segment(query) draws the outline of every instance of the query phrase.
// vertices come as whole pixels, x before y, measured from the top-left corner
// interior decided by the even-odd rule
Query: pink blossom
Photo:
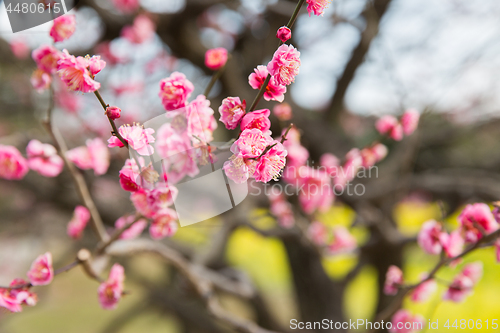
[[[100,88],[100,83],[93,80],[88,69],[90,61],[80,56],[76,57],[70,54],[64,49],[62,55],[57,64],[57,71],[63,81],[70,90],[85,92],[83,93],[94,92]]]
[[[120,118],[121,113],[121,109],[115,106],[111,106],[106,108],[106,114],[111,120],[115,120],[119,118]]]
[[[364,168],[369,168],[373,166],[380,161],[387,155],[388,151],[387,147],[381,143],[377,143],[371,147],[369,147],[365,148],[360,151],[360,154],[362,158],[362,164]]]
[[[244,99],[242,103],[239,97],[226,97],[222,102],[221,106],[219,107],[220,119],[219,119],[226,127],[226,128],[231,130],[237,127],[241,119],[245,115],[246,103]]]
[[[334,177],[337,175],[340,165],[340,161],[338,157],[337,158],[334,154],[328,153],[324,153],[320,158],[320,165],[325,168],[326,168],[326,172],[332,177]]]
[[[384,293],[387,295],[396,295],[400,286],[403,284],[403,273],[400,268],[396,267],[398,266],[391,265],[388,270],[386,274],[386,278],[384,286]]]
[[[465,232],[465,240],[472,243],[477,241],[483,237],[483,232],[488,234],[500,228],[487,204],[482,203],[468,204],[459,216],[458,219],[461,225],[462,230]]]
[[[37,140],[31,140],[27,146],[26,150],[28,158],[28,164],[29,168],[35,171],[44,176],[49,177],[54,177],[60,174],[64,166],[64,162],[60,156],[58,155],[56,149],[52,145],[48,144],[43,144]]]
[[[428,275],[424,274],[420,277],[422,281],[426,280],[426,281],[421,283],[412,291],[411,296],[411,300],[414,302],[424,302],[429,299],[429,298],[433,293],[437,291],[437,285],[436,281],[432,279],[427,280],[427,276]]]
[[[214,110],[210,106],[210,102],[205,96],[200,94],[194,100],[190,102],[186,109],[188,124],[187,130],[187,134],[191,137],[194,135],[202,139],[205,143],[213,140],[212,133],[217,127],[217,122],[214,116]],[[195,138],[196,142],[199,141]]]
[[[120,236],[120,239],[134,239],[141,235],[142,232],[146,227],[148,223],[145,219],[140,219],[135,222],[135,216],[131,215],[127,216],[123,216],[115,221],[115,229],[121,229],[125,227],[130,225],[130,227],[125,230]]]
[[[124,284],[124,268],[118,264],[114,264],[111,269],[108,279],[99,286],[98,291],[99,300],[100,304],[103,309],[111,310],[116,308],[118,302],[121,298],[123,292]]]
[[[122,13],[126,14],[130,14],[136,11],[140,6],[139,0],[112,0],[112,2],[115,8]]]
[[[232,144],[231,151],[235,154],[241,153],[243,158],[255,158],[260,156],[263,152],[266,147],[271,143],[272,139],[269,135],[265,134],[260,130],[256,128],[243,130],[238,139]]]
[[[127,60],[124,56],[115,54],[111,49],[111,42],[109,41],[104,41],[100,43],[95,47],[95,53],[100,54],[110,65],[114,65],[120,63],[125,63],[128,61]]]
[[[151,217],[155,214],[154,213],[151,208],[148,201],[148,190],[144,189],[139,189],[136,191],[131,193],[130,199],[132,202],[137,212],[146,217]]]
[[[89,211],[86,207],[82,206],[76,206],[74,212],[73,216],[67,227],[67,233],[71,238],[76,239],[80,239],[85,228],[91,216]]]
[[[496,259],[497,263],[500,262],[500,238],[496,240],[494,244],[495,246]]]
[[[177,231],[178,227],[176,220],[178,219],[177,214],[174,210],[170,209],[166,209],[159,215],[155,218],[151,224],[149,231],[152,238],[156,240],[162,239],[166,237],[170,237],[174,235]]]
[[[205,56],[205,66],[213,70],[217,70],[223,67],[226,63],[228,58],[228,54],[226,49],[224,48],[213,48],[215,49],[210,49],[206,51]]]
[[[186,79],[185,75],[179,72],[173,72],[169,77],[164,79],[160,81],[160,91],[159,96],[162,100],[163,105],[167,111],[172,110],[178,109],[186,106],[187,100],[191,94],[194,89],[193,85],[190,81]]]
[[[103,59],[102,61],[100,56],[95,56],[94,54],[89,60],[89,70],[92,76],[94,76],[100,72],[106,65],[106,63]]]
[[[283,102],[285,94],[287,90],[285,85],[281,85],[277,83],[275,78],[271,77],[271,78],[266,88],[263,96],[265,100],[269,101],[274,100],[279,102]],[[260,65],[249,75],[249,82],[250,86],[254,89],[260,89],[264,83],[268,75],[268,70],[266,66]]]
[[[439,233],[439,238],[440,242],[448,257],[452,258],[458,255],[462,252],[464,244],[464,240],[461,235],[459,230],[455,230],[448,235],[447,233],[443,232]]]
[[[443,300],[449,300],[457,303],[461,302],[473,292],[474,283],[471,278],[460,273],[455,278],[443,296]]]
[[[479,261],[477,262],[470,263],[466,265],[465,265],[463,269],[461,274],[470,278],[474,284],[477,284],[481,278],[483,274],[483,263]]]
[[[253,169],[246,163],[251,160],[244,159],[241,154],[235,155],[230,156],[229,161],[224,162],[223,169],[228,178],[235,182],[235,183],[240,184],[245,182],[254,174],[255,170],[253,167]]]
[[[124,166],[122,168],[119,173],[119,181],[122,188],[126,191],[134,192],[141,188],[141,180],[139,167],[134,159],[127,159]],[[140,164],[142,161],[142,165],[144,165],[144,159],[140,156]]]
[[[288,85],[295,81],[295,76],[299,73],[300,61],[300,52],[295,48],[291,45],[284,44],[280,46],[274,54],[272,59],[267,66],[269,72],[279,85]]]
[[[57,69],[58,64],[58,60],[62,57],[62,53],[54,47],[49,45],[43,45],[36,49],[32,53],[32,58],[36,63],[39,69],[48,73],[54,73]]]
[[[148,204],[151,210],[156,214],[163,214],[166,212],[170,212],[170,209],[168,207],[172,205],[177,197],[178,191],[176,187],[171,185],[166,185],[165,183],[159,184],[156,188],[148,192]]]
[[[332,254],[337,254],[342,253],[349,252],[355,249],[357,245],[357,241],[349,231],[345,227],[341,226],[335,226],[333,229],[333,238],[332,242],[328,246],[328,251]]]
[[[9,287],[15,287],[15,289],[10,289],[9,296],[16,299],[21,305],[25,305],[32,306],[36,305],[38,299],[36,294],[30,291],[28,281],[20,278],[15,278],[9,285]],[[3,293],[0,290],[0,294]],[[0,295],[0,299],[2,296]],[[0,302],[1,304],[1,299]]]
[[[64,86],[64,88],[59,90],[55,92],[55,96],[54,96],[56,104],[60,107],[66,111],[70,113],[77,113],[80,109],[82,105],[82,96],[74,92],[67,90]]]
[[[49,87],[52,80],[50,74],[40,69],[36,69],[33,73],[30,79],[30,81],[34,89],[35,89],[40,93]]]
[[[302,209],[306,214],[311,214],[315,211],[318,210],[325,213],[331,206],[334,200],[333,190],[331,186],[329,175],[324,170],[318,169],[314,169],[308,166],[304,166],[299,168],[297,176],[298,178],[298,185],[301,190],[299,192],[299,202]]]
[[[291,38],[292,35],[291,32],[290,28],[289,28],[285,26],[281,26],[277,31],[276,37],[282,41],[284,43]]]
[[[109,166],[110,161],[110,157],[109,152],[103,140],[99,138],[91,139],[86,141],[86,146],[77,147],[66,152],[67,158],[72,162],[79,168],[83,170],[93,169],[95,175],[102,175],[106,173]]]
[[[50,36],[53,38],[54,42],[60,42],[67,39],[72,36],[75,30],[76,26],[76,20],[75,15],[63,15],[58,17],[53,20],[53,25],[50,31]]]
[[[28,57],[30,50],[28,46],[24,41],[20,39],[15,39],[17,40],[12,40],[10,43],[10,47],[12,52],[16,58],[20,59],[24,59]]]
[[[442,245],[440,240],[440,236],[442,232],[442,225],[434,220],[429,220],[423,224],[421,229],[418,235],[418,243],[421,248],[425,251],[430,254],[437,254],[441,253]]]
[[[391,138],[396,141],[401,141],[403,137],[403,128],[396,118],[390,115],[385,115],[378,120],[375,125],[376,129],[380,134],[389,136]]]
[[[3,307],[7,309],[12,312],[20,312],[22,311],[21,302],[16,296],[18,296],[12,293],[12,290],[6,289],[0,289],[0,307]]]
[[[308,234],[311,239],[315,244],[319,246],[323,246],[326,245],[329,236],[328,229],[323,223],[317,221],[313,221],[309,226],[308,230]]]
[[[264,155],[260,157],[256,166],[254,176],[257,182],[262,182],[266,183],[273,179],[278,180],[281,175],[281,170],[285,167],[286,161],[287,152],[284,146],[278,141],[271,142],[272,149],[271,147]]]
[[[346,155],[346,161],[342,167],[337,173],[336,177],[334,178],[335,186],[343,186],[356,177],[357,173],[363,164],[363,158],[359,149],[353,147]]]
[[[309,157],[309,151],[299,143],[294,143],[288,140],[283,143],[288,153],[287,158],[287,165],[296,168],[304,165],[307,161]]]
[[[155,138],[152,134],[155,132],[153,129],[149,128],[144,129],[141,125],[137,124],[131,125],[126,124],[119,127],[118,132],[128,144],[134,150],[141,155],[146,156],[152,155],[154,152],[154,148],[150,144],[155,142]],[[115,136],[111,136],[108,140],[108,147],[124,147],[123,143]]]
[[[310,17],[312,12],[313,14],[319,16],[323,16],[324,12],[324,11],[328,6],[330,4],[331,0],[306,0],[307,4],[308,4],[307,9]]]
[[[245,114],[242,119],[240,126],[242,130],[251,129],[258,129],[264,133],[268,131],[271,127],[271,123],[269,119],[270,111],[269,109],[262,109],[258,110]]]
[[[0,177],[9,180],[18,180],[22,179],[26,175],[29,170],[28,163],[27,161],[16,148],[12,146],[0,145]]]
[[[392,318],[391,322],[392,326],[389,330],[390,333],[415,333],[421,331],[424,327],[425,323],[425,319],[420,315],[416,314],[417,315],[412,315],[408,310],[401,309],[396,312]]]
[[[121,36],[125,38],[132,43],[136,44],[140,44],[145,42],[153,38],[156,28],[155,24],[147,15],[141,14],[135,18],[132,26],[125,26],[121,32]]]
[[[404,134],[406,135],[410,135],[415,131],[418,126],[420,115],[418,111],[413,109],[407,109],[401,118],[401,122]]]
[[[31,284],[35,286],[38,285],[45,285],[50,284],[53,278],[54,274],[52,263],[52,257],[50,252],[45,253],[36,258],[27,274],[30,280]]]
[[[275,105],[273,109],[273,114],[281,121],[286,121],[291,119],[292,117],[292,111],[291,106],[287,103],[281,103],[276,105]]]
[[[272,215],[276,216],[278,221],[279,225],[285,228],[290,228],[295,224],[295,220],[291,204],[283,198],[282,200],[277,200],[272,202],[270,207],[270,211]]]

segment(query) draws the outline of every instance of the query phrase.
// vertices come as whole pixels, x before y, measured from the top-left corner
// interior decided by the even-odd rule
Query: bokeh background
[[[379,166],[378,177],[356,180],[367,188],[364,196],[340,196],[330,211],[315,218],[328,225],[350,226],[360,245],[359,252],[324,258],[308,252],[298,240],[264,236],[244,227],[233,228],[223,249],[207,266],[223,274],[242,273],[259,289],[259,298],[250,302],[221,294],[223,304],[239,316],[251,318],[267,328],[288,331],[290,319],[315,320],[371,319],[392,300],[381,294],[382,280],[390,263],[402,267],[408,281],[418,281],[420,274],[430,270],[439,258],[427,255],[415,244],[415,237],[423,221],[444,217],[449,230],[457,226],[456,216],[466,203],[500,199],[499,107],[500,103],[500,2],[493,0],[333,0],[323,17],[309,17],[303,8],[293,31],[292,43],[301,53],[302,67],[286,98],[294,113],[293,123],[302,131],[302,142],[316,162],[325,151],[341,156],[353,147],[362,148],[376,138],[373,122],[382,114],[400,115],[406,108],[417,108],[422,114],[420,127],[416,134],[399,143],[388,142],[389,156]],[[78,55],[110,53],[119,60],[99,74],[104,100],[123,109],[119,123],[142,122],[164,112],[158,93],[158,82],[173,71],[183,72],[195,85],[193,96],[203,92],[213,73],[202,65],[207,48],[226,47],[232,55],[222,76],[209,96],[215,110],[226,96],[238,96],[250,102],[256,94],[246,82],[254,67],[269,61],[276,47],[275,31],[289,20],[296,2],[283,0],[142,0],[140,12],[149,12],[157,27],[154,38],[137,46],[119,36],[123,27],[132,23],[135,14],[123,14],[108,0],[81,0],[73,11],[77,18],[77,32],[68,40],[56,45]],[[17,315],[0,310],[0,331],[5,333],[46,332],[226,332],[231,331],[210,318],[194,297],[184,290],[183,282],[172,268],[153,257],[145,255],[121,260],[127,271],[126,289],[130,292],[115,311],[102,311],[97,300],[97,283],[86,278],[78,268],[60,276],[48,287],[36,288],[41,302]],[[21,182],[0,181],[0,286],[25,273],[37,254],[52,251],[56,268],[71,261],[79,247],[92,247],[96,240],[89,231],[78,244],[67,237],[65,230],[78,199],[67,171],[53,180],[31,173]],[[11,32],[4,4],[0,0],[0,144],[12,144],[23,150],[30,139],[50,140],[40,123],[49,105],[49,94],[33,91],[29,79],[35,67],[30,51],[49,40],[50,23],[15,34]],[[500,271],[492,247],[469,254],[463,262],[483,261],[485,274],[472,295],[462,304],[440,301],[445,285],[427,303],[415,305],[406,300],[403,306],[443,325],[447,319],[499,319]],[[83,144],[88,137],[109,137],[109,126],[94,95],[71,95],[73,112],[57,102],[54,117],[70,148]],[[111,228],[117,218],[133,210],[127,194],[119,188],[118,174],[127,153],[114,149],[111,168],[103,178],[84,173],[107,227]],[[238,208],[219,217],[181,229],[173,238],[164,242],[191,259],[204,252],[227,221],[238,217]],[[269,205],[265,198],[250,195],[244,203],[252,208],[244,218],[263,229],[275,230],[277,222],[267,214]],[[462,266],[442,270],[437,276],[449,282]],[[219,125],[215,141],[227,141],[233,136]],[[25,45],[24,52],[13,53],[16,42]],[[280,132],[279,122],[273,118],[273,132]],[[262,101],[260,106],[272,108],[275,103]]]

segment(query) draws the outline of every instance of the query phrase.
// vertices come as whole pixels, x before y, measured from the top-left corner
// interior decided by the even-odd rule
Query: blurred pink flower
[[[0,177],[9,180],[18,180],[22,179],[26,175],[29,170],[28,163],[27,161],[16,148],[12,146],[0,145]]]
[[[140,171],[135,160],[133,159],[127,159],[124,165],[119,173],[119,181],[122,188],[126,191],[135,192],[141,188],[140,182],[141,183]],[[141,156],[139,163],[142,163],[142,167],[144,164],[144,160]]]
[[[285,26],[281,26],[277,31],[276,37],[282,41],[284,43],[291,38],[291,29]]]
[[[269,109],[261,109],[245,114],[242,119],[240,125],[241,130],[243,131],[247,129],[258,129],[265,133],[270,129],[271,123],[269,119],[270,111]]]
[[[307,10],[309,14],[310,17],[312,12],[313,14],[319,16],[323,16],[324,12],[324,11],[328,6],[330,4],[331,0],[306,0],[308,7],[307,5]]]
[[[32,74],[31,79],[30,77],[30,82],[35,90],[40,93],[42,92],[50,86],[52,79],[49,73],[46,72],[40,69],[36,69]]]
[[[35,306],[38,300],[38,299],[36,294],[30,291],[28,285],[28,281],[20,278],[15,278],[9,285],[9,287],[18,287],[15,289],[10,289],[10,296],[14,298],[22,305]],[[18,288],[22,286],[25,287]],[[1,294],[1,290],[0,293]]]
[[[103,60],[101,60],[101,56],[97,55],[97,56],[94,55],[88,60],[89,64],[89,70],[91,75],[94,76],[100,72],[101,70],[105,68],[106,64],[107,63]]]
[[[156,27],[155,23],[146,15],[142,14],[135,18],[132,26],[125,26],[121,32],[121,36],[125,38],[132,43],[136,44],[140,44],[145,42],[153,38]]]
[[[334,179],[335,186],[339,186],[342,187],[355,178],[359,170],[363,165],[363,158],[359,149],[353,147],[346,155],[346,161],[343,166],[339,169],[335,178]]]
[[[32,59],[37,63],[38,68],[48,73],[54,73],[57,69],[58,64],[58,60],[62,57],[62,53],[54,47],[49,45],[43,45],[35,49],[32,53]]]
[[[255,168],[254,177],[257,182],[262,182],[266,183],[273,179],[278,180],[281,175],[281,170],[285,167],[286,161],[287,152],[284,146],[278,141],[270,142],[271,147],[264,155],[259,158]]]
[[[336,254],[348,252],[353,251],[357,246],[357,241],[349,231],[349,230],[342,226],[334,226],[333,229],[333,238],[332,242],[328,246],[328,251],[332,254]]]
[[[420,115],[418,111],[414,109],[407,109],[401,118],[401,122],[404,134],[406,135],[410,135],[415,131],[418,126]]]
[[[425,319],[420,315],[416,314],[417,315],[412,315],[409,311],[404,309],[400,309],[393,316],[391,321],[392,327],[389,331],[391,333],[415,333],[421,331],[424,327],[425,323]]]
[[[151,210],[157,215],[166,212],[170,211],[168,207],[172,205],[177,196],[178,192],[177,188],[175,186],[169,185],[162,183],[155,188],[148,192],[148,204]]]
[[[295,76],[299,73],[300,61],[300,52],[295,48],[291,45],[284,44],[280,46],[274,54],[272,59],[267,66],[267,69],[272,76],[276,81],[277,84],[282,85],[288,85],[295,81]]]
[[[121,12],[125,14],[130,14],[134,12],[140,7],[140,3],[139,0],[112,0],[112,2],[116,9]]]
[[[383,135],[386,135],[396,141],[401,141],[403,137],[403,128],[396,118],[390,115],[385,115],[376,122],[375,126],[378,132]]]
[[[292,205],[284,198],[283,194],[280,194],[276,196],[268,196],[271,202],[270,209],[270,213],[275,216],[276,216],[278,221],[279,225],[285,228],[290,228],[294,225],[295,221],[294,214],[293,215]]]
[[[12,40],[10,43],[10,47],[12,52],[16,58],[20,59],[24,59],[28,57],[30,52],[30,48],[28,46],[24,41],[20,39],[15,39],[17,40]]]
[[[174,210],[170,209],[166,209],[161,214],[154,218],[153,222],[151,223],[149,231],[152,238],[156,240],[162,239],[166,237],[170,237],[174,235],[177,231],[178,227],[176,220],[178,219],[177,214]]]
[[[281,121],[286,121],[291,119],[292,117],[292,111],[291,106],[287,103],[279,103],[281,104],[276,104],[273,108],[273,114]]]
[[[82,105],[82,96],[72,91],[67,90],[65,86],[57,91],[56,90],[54,96],[56,104],[60,107],[66,111],[70,113],[77,113],[80,109]]]
[[[320,166],[325,168],[327,173],[332,177],[336,176],[340,167],[340,159],[333,154],[329,153],[324,153],[320,158]]]
[[[496,221],[488,205],[483,203],[468,204],[459,216],[458,219],[462,229],[465,233],[465,240],[472,243],[476,242],[483,237],[483,232],[488,234],[498,229],[499,225]]]
[[[474,283],[471,278],[460,273],[455,278],[443,296],[443,300],[448,300],[457,303],[461,302],[473,292]]]
[[[150,144],[155,142],[155,138],[151,135],[154,133],[154,129],[148,128],[144,129],[143,126],[137,124],[131,125],[121,125],[118,130],[120,134],[130,147],[137,151],[140,155],[147,156],[154,154],[154,148]],[[125,145],[115,136],[111,136],[108,140],[108,147],[122,147]]]
[[[376,143],[376,144],[370,147],[363,148],[360,152],[360,154],[362,158],[362,164],[364,168],[369,168],[373,166],[380,161],[385,158],[388,152],[388,150],[386,146],[380,143]]]
[[[48,252],[39,256],[35,260],[32,264],[30,269],[27,273],[27,277],[28,276],[32,285],[36,286],[37,285],[45,285],[50,284],[53,278],[54,274],[52,263],[52,257],[50,252]]]
[[[44,144],[37,140],[31,140],[26,147],[26,151],[28,159],[28,164],[29,168],[35,171],[44,176],[49,177],[54,177],[60,174],[63,169],[64,165],[64,161],[57,153],[56,149],[52,145],[48,144]]]
[[[206,51],[205,56],[205,66],[212,70],[217,70],[223,67],[226,63],[228,58],[228,54],[226,49],[224,48],[213,48],[215,49],[210,49]]]
[[[76,91],[80,91],[84,93],[93,92],[100,88],[100,83],[93,80],[88,69],[90,61],[80,56],[76,57],[70,54],[64,49],[62,55],[57,64],[57,71],[63,81],[70,90]]]
[[[437,291],[437,284],[435,280],[434,279],[430,279],[424,282],[423,282],[414,289],[411,293],[411,300],[414,302],[424,302],[429,299],[429,298],[433,293]],[[424,273],[421,277],[422,281],[426,279],[428,275]]]
[[[403,283],[403,273],[400,268],[396,267],[398,266],[391,265],[388,269],[384,286],[384,293],[387,295],[396,295],[399,289],[400,285],[404,284]]]
[[[72,36],[75,30],[76,26],[76,20],[75,15],[70,15],[66,14],[61,16],[54,19],[52,27],[50,30],[50,36],[53,38],[54,42],[60,42],[67,39]]]
[[[131,193],[130,199],[132,202],[136,210],[142,215],[148,218],[152,217],[154,215],[154,211],[152,211],[148,201],[148,190],[144,189],[139,189],[136,191]]]
[[[79,239],[82,235],[85,228],[91,216],[89,211],[86,207],[78,205],[75,208],[72,218],[68,224],[67,229],[67,233],[71,238],[75,239]]]
[[[228,97],[223,100],[221,105],[218,110],[221,116],[219,120],[226,126],[226,128],[231,130],[237,127],[241,119],[245,114],[246,104],[245,99],[242,103],[239,97]]]
[[[217,122],[214,116],[214,110],[210,106],[210,101],[204,95],[200,94],[193,100],[189,103],[186,109],[188,125],[187,130],[187,134],[191,137],[196,136],[206,143],[213,140],[212,132],[217,128]],[[198,140],[194,139],[197,143]]]
[[[458,229],[448,234],[445,232],[441,232],[439,235],[439,239],[443,249],[444,249],[447,256],[451,258],[457,256],[462,252],[464,244],[464,240]]]
[[[309,225],[308,230],[308,234],[311,239],[313,243],[319,246],[323,246],[327,243],[329,235],[329,231],[327,227],[322,223],[317,221],[314,221]]]
[[[178,109],[186,106],[187,100],[191,94],[194,89],[193,85],[190,81],[186,79],[185,75],[179,72],[173,72],[169,77],[164,79],[160,81],[160,90],[159,97],[161,98],[163,105],[167,111],[172,110]]]
[[[279,85],[276,81],[272,76],[265,90],[264,95],[264,99],[268,101],[275,100],[279,102],[283,102],[286,91],[287,90],[285,85]],[[254,68],[254,73],[251,73],[248,78],[250,86],[254,89],[260,89],[264,83],[266,79],[268,74],[268,70],[266,66],[260,65],[255,69]]]
[[[128,228],[120,235],[120,239],[134,239],[141,235],[141,234],[146,227],[148,223],[145,219],[140,219],[135,222],[136,217],[133,215],[129,215],[127,216],[123,216],[115,221],[115,229],[121,229],[128,225],[133,224]]]
[[[20,312],[22,311],[21,302],[17,297],[17,295],[12,293],[12,290],[6,289],[0,289],[0,307],[3,307],[12,312]]]
[[[115,120],[119,118],[120,118],[121,113],[121,109],[115,106],[110,106],[106,108],[106,114],[111,120]]]
[[[110,161],[110,154],[105,144],[101,138],[94,138],[86,141],[86,147],[82,146],[74,148],[66,152],[66,157],[79,168],[83,170],[94,169],[94,174],[98,176],[106,173],[108,169]]]
[[[311,214],[317,210],[325,212],[330,208],[334,201],[334,197],[329,175],[324,170],[311,168],[310,166],[303,166],[298,169],[297,175],[296,173],[297,180],[299,203],[303,211],[307,214]]]
[[[465,265],[463,269],[461,274],[470,278],[474,284],[477,284],[481,278],[483,274],[483,263],[479,261],[471,263]]]
[[[426,252],[430,254],[439,254],[442,250],[442,246],[440,238],[442,232],[442,225],[434,220],[429,220],[423,224],[421,229],[418,235],[418,243],[421,248]]]
[[[123,292],[125,275],[124,274],[124,268],[120,265],[116,263],[112,267],[108,279],[99,286],[98,291],[98,295],[100,304],[103,309],[111,310],[116,308],[118,302],[121,298]]]

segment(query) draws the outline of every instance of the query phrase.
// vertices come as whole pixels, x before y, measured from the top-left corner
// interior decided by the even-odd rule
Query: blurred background
[[[328,151],[340,157],[354,147],[362,148],[378,137],[373,124],[383,114],[401,115],[407,108],[416,108],[422,115],[418,132],[399,143],[386,142],[390,155],[379,165],[378,177],[355,180],[365,186],[366,192],[360,196],[340,195],[329,212],[314,217],[327,225],[348,225],[361,246],[355,253],[325,257],[309,250],[297,237],[270,232],[260,233],[234,222],[227,232],[228,221],[244,220],[268,231],[282,230],[268,213],[269,203],[263,196],[249,196],[241,207],[208,221],[182,228],[173,238],[164,242],[192,261],[201,256],[218,236],[225,235],[220,249],[204,262],[208,268],[228,276],[243,276],[258,292],[247,300],[221,293],[222,304],[239,316],[250,318],[269,330],[288,331],[290,318],[306,321],[373,319],[392,299],[380,293],[389,264],[401,266],[408,281],[418,281],[421,273],[429,271],[439,259],[425,254],[415,243],[415,236],[424,221],[443,218],[450,230],[457,226],[456,216],[466,203],[500,199],[499,107],[500,103],[500,2],[493,0],[333,0],[322,17],[309,17],[303,8],[293,29],[292,43],[301,53],[301,70],[285,99],[293,108],[293,123],[302,131],[302,144],[309,150],[312,162]],[[78,24],[74,36],[56,46],[77,55],[100,54],[108,63],[98,78],[105,101],[124,110],[118,124],[143,122],[165,112],[158,97],[159,81],[174,71],[183,72],[196,87],[192,97],[203,92],[213,73],[204,66],[205,50],[224,46],[232,56],[209,97],[215,111],[224,97],[236,95],[250,103],[256,94],[248,84],[248,76],[258,64],[267,64],[276,48],[275,30],[287,23],[297,2],[282,0],[141,0],[138,10],[126,14],[109,0],[80,0],[73,12]],[[0,309],[0,333],[83,332],[231,332],[210,316],[174,269],[154,257],[145,255],[119,260],[125,266],[127,295],[115,311],[102,311],[97,300],[97,283],[84,276],[78,268],[57,277],[50,286],[36,289],[40,304],[14,315]],[[69,263],[80,247],[93,247],[97,240],[88,229],[83,239],[75,243],[66,234],[66,226],[79,200],[66,170],[55,179],[44,178],[32,172],[21,182],[0,180],[0,285],[7,285],[13,277],[24,276],[35,256],[51,250],[57,268]],[[49,23],[13,35],[4,5],[0,0],[0,144],[16,145],[22,152],[30,139],[51,142],[40,123],[50,103],[48,92],[38,94],[29,83],[35,65],[30,52],[42,44],[50,44]],[[482,260],[485,274],[472,296],[460,304],[440,301],[445,285],[427,303],[417,305],[405,300],[404,307],[440,323],[450,319],[500,319],[498,267],[492,247],[469,254],[463,262]],[[109,126],[94,95],[69,92],[56,96],[55,123],[72,149],[91,137],[109,138]],[[111,230],[117,217],[134,212],[127,193],[119,187],[118,174],[128,152],[111,148],[112,162],[109,172],[100,178],[88,172],[84,174],[103,219]],[[139,12],[148,15],[156,25],[155,35],[138,45],[120,36],[123,27],[131,25]],[[228,141],[234,136],[219,124],[214,141]],[[441,279],[451,281],[460,268],[445,268],[439,275]],[[273,117],[273,133],[280,133],[282,124]],[[277,102],[260,101],[260,108],[272,108]]]

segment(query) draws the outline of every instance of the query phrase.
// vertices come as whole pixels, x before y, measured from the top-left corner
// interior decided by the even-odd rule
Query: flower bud
[[[115,106],[111,106],[106,108],[106,112],[105,112],[108,117],[112,120],[114,120],[120,118],[121,113],[121,109]]]
[[[284,43],[291,38],[291,30],[287,27],[285,26],[281,26],[277,31],[276,37],[282,41]]]

